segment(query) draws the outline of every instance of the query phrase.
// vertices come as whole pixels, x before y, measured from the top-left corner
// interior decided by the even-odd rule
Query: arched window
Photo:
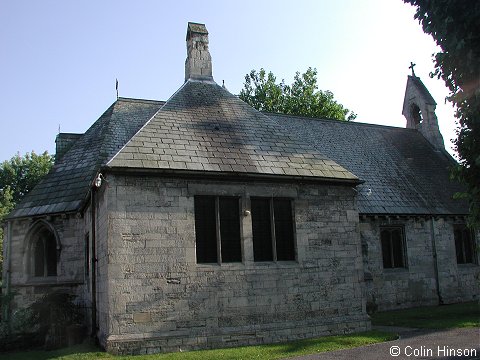
[[[57,265],[60,246],[56,232],[52,225],[45,221],[41,220],[33,224],[28,233],[26,239],[27,249],[26,254],[26,271],[29,276],[38,277],[50,277],[57,276]]]
[[[57,275],[57,259],[56,240],[54,234],[47,229],[44,228],[37,236],[37,238],[32,245],[33,245],[33,252],[32,256],[33,264],[34,276],[38,277],[55,276]]]

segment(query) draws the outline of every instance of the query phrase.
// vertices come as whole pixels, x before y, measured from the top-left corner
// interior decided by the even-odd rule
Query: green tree
[[[0,189],[0,221],[12,210],[14,206],[13,201],[13,195],[11,190],[9,186],[6,186],[2,189]],[[2,269],[3,259],[3,228],[4,227],[0,226],[0,270]],[[2,277],[2,271],[0,271],[0,280]]]
[[[11,159],[0,164],[0,223],[8,214],[27,192],[31,190],[40,180],[44,176],[48,173],[53,165],[54,157],[45,152],[39,156],[34,151],[27,153],[22,157],[18,154],[11,158]],[[0,225],[0,269],[3,262],[2,253],[3,255],[3,227]]]
[[[332,92],[318,90],[317,79],[317,70],[310,67],[305,73],[301,74],[297,71],[294,77],[294,82],[290,85],[285,84],[284,79],[279,83],[276,82],[276,78],[272,72],[267,73],[262,67],[259,72],[253,70],[245,76],[244,88],[240,92],[239,97],[256,109],[260,111],[272,112],[311,117],[326,118],[347,121],[352,120],[356,118],[356,114],[350,111],[342,105],[336,102]]]
[[[12,192],[13,201],[15,204],[29,191],[37,184],[42,177],[48,173],[52,166],[54,161],[54,157],[50,155],[45,151],[43,154],[39,155],[32,151],[31,153],[26,153],[23,157],[18,154],[11,158],[11,159],[0,164],[0,189],[3,189],[8,186]]]
[[[457,135],[455,146],[460,161],[459,166],[453,171],[453,176],[466,184],[468,191],[463,195],[469,199],[471,215],[470,219],[472,224],[480,225],[480,31],[480,2],[465,0],[402,0],[406,3],[416,6],[415,19],[418,19],[423,28],[424,32],[432,36],[441,49],[438,53],[434,54],[434,70],[429,76],[443,79],[450,92],[448,99],[456,108],[456,117],[458,122]]]

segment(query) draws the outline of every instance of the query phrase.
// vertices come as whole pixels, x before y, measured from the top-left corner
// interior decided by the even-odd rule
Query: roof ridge
[[[112,156],[107,156],[102,160],[101,164],[102,166],[108,164],[131,140],[135,136],[155,115],[166,103],[166,101],[149,100],[141,99],[137,99],[129,98],[130,102],[149,104],[156,104],[161,107],[137,130],[134,135],[130,137],[122,147]],[[110,132],[112,127],[111,124],[113,119],[112,118],[116,116],[114,109],[107,123],[108,130],[104,134],[104,139],[102,139],[102,152],[106,152],[105,148],[109,145],[104,140],[107,135],[107,132]],[[113,104],[114,108],[118,105],[118,100]]]
[[[108,166],[117,156],[123,149],[127,147],[130,142],[150,123],[152,119],[154,119],[157,114],[161,111],[164,106],[168,104],[171,99],[182,89],[183,89],[190,80],[184,82],[169,98],[168,100],[164,102],[158,110],[143,124],[136,133],[131,136],[129,140],[114,154],[111,158],[107,160],[105,165]]]
[[[321,121],[326,123],[334,121],[339,123],[346,124],[352,124],[346,126],[352,126],[356,125],[361,126],[374,127],[389,128],[403,130],[411,130],[418,131],[414,129],[405,128],[397,126],[380,124],[367,123],[363,122],[349,121],[344,121],[336,119],[322,118],[317,118],[305,116],[288,114],[264,112],[262,111],[261,113],[267,116],[287,117],[292,118],[297,118],[315,121]]]
[[[164,103],[167,101],[163,100],[146,99],[140,98],[132,98],[122,97],[118,97],[117,102],[118,100],[122,101],[133,102],[154,103]]]
[[[71,135],[80,136],[84,134],[85,133],[81,133],[65,132],[60,132],[56,135],[61,135],[59,134],[66,135]]]
[[[173,98],[189,83],[190,79],[186,81],[171,95],[168,100],[163,103],[162,105],[140,128],[114,155],[106,162],[106,166],[109,166],[110,163],[115,160],[115,159],[130,143],[137,135],[138,134],[149,124],[162,109],[163,107],[167,105],[172,98]]]

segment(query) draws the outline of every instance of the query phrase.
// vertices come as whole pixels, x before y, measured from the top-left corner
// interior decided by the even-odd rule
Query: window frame
[[[57,277],[57,262],[56,243],[54,234],[45,229],[42,229],[37,233],[36,238],[33,242],[32,247],[32,273],[33,277],[38,278]],[[42,269],[38,268],[40,264]]]
[[[397,270],[408,269],[407,243],[405,233],[405,229],[403,225],[381,225],[380,228],[380,245],[382,265],[383,269],[389,271],[393,271]],[[402,266],[396,266],[396,261],[394,241],[392,234],[394,230],[400,230],[400,239]],[[390,260],[390,264],[393,266],[387,267],[385,263],[384,249],[384,245],[382,235],[384,231],[389,231],[390,235],[389,238]]]
[[[250,201],[252,232],[253,258],[254,263],[273,263],[298,262],[297,240],[296,229],[294,199],[287,197],[257,196],[251,196]],[[252,201],[258,200],[268,201],[269,216],[270,224],[270,230],[272,258],[271,260],[255,260],[255,250],[254,221],[254,212],[252,208]],[[278,258],[278,252],[275,217],[275,200],[288,201],[290,205],[291,231],[291,235],[292,259],[280,260]]]
[[[31,224],[24,238],[23,265],[25,280],[28,284],[31,281],[35,283],[47,283],[56,282],[60,275],[59,268],[61,252],[61,245],[58,234],[52,223],[44,219],[40,219]],[[38,254],[36,252],[39,247],[43,248],[42,263],[43,261],[43,269],[42,274],[39,273],[37,267]],[[54,269],[50,275],[48,271]],[[50,261],[54,258],[55,262]]]
[[[476,241],[475,236],[475,232],[467,227],[466,224],[454,224],[453,230],[454,236],[455,255],[456,265],[477,265],[477,255],[475,247]],[[458,240],[456,235],[459,230],[462,235],[460,240],[461,250],[461,260],[459,263],[459,257],[458,248],[457,244]],[[468,234],[468,237],[465,237],[465,234]],[[467,255],[467,248],[469,253]]]
[[[195,233],[195,260],[197,265],[213,265],[238,264],[244,262],[243,235],[242,230],[243,225],[242,220],[242,197],[233,195],[212,195],[203,194],[199,195],[194,195],[194,211]],[[198,245],[197,220],[198,222],[196,207],[198,198],[213,198],[214,200],[215,231],[216,253],[216,261],[212,262],[203,261],[199,261],[198,254]],[[231,200],[236,199],[238,206],[238,233],[239,261],[224,261],[222,254],[222,236],[221,221],[222,223],[220,208],[220,202],[222,198],[230,199]]]
[[[45,228],[41,228],[35,236],[32,245],[32,253],[31,257],[32,263],[32,276],[35,278],[52,278],[58,276],[58,271],[57,266],[58,262],[57,257],[56,241],[55,236],[52,232]],[[37,273],[39,259],[43,267],[42,274]],[[42,251],[41,255],[37,254],[40,244]],[[49,272],[53,269],[53,273]]]

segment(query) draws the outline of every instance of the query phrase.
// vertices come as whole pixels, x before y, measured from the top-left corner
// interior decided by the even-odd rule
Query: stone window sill
[[[50,277],[35,277],[29,278],[22,284],[15,284],[15,286],[51,286],[72,285],[78,285],[83,284],[83,281],[74,280],[70,280],[60,279],[54,276]]]
[[[386,280],[402,280],[409,276],[409,269],[407,268],[386,268],[388,269],[383,269],[383,273],[385,277]]]
[[[298,266],[298,262],[293,260],[291,261],[266,261],[252,262],[253,266],[266,267],[276,267],[280,268],[289,267],[293,267]]]
[[[201,272],[212,272],[233,271],[241,271],[245,270],[245,264],[240,262],[236,263],[220,263],[222,264],[214,263],[204,263],[196,264],[196,271]]]
[[[408,272],[408,268],[406,267],[397,268],[385,268],[383,269],[384,273],[397,273]]]
[[[479,267],[479,265],[474,263],[468,263],[464,264],[457,264],[458,270],[464,272],[468,272],[473,270],[477,270]]]
[[[243,270],[248,269],[271,268],[275,268],[279,269],[286,268],[294,268],[299,266],[299,262],[295,261],[279,261],[275,262],[273,261],[257,262],[249,261],[245,263],[224,263],[220,264],[216,263],[206,263],[196,264],[197,270],[204,271],[212,271],[213,269],[224,270]]]

